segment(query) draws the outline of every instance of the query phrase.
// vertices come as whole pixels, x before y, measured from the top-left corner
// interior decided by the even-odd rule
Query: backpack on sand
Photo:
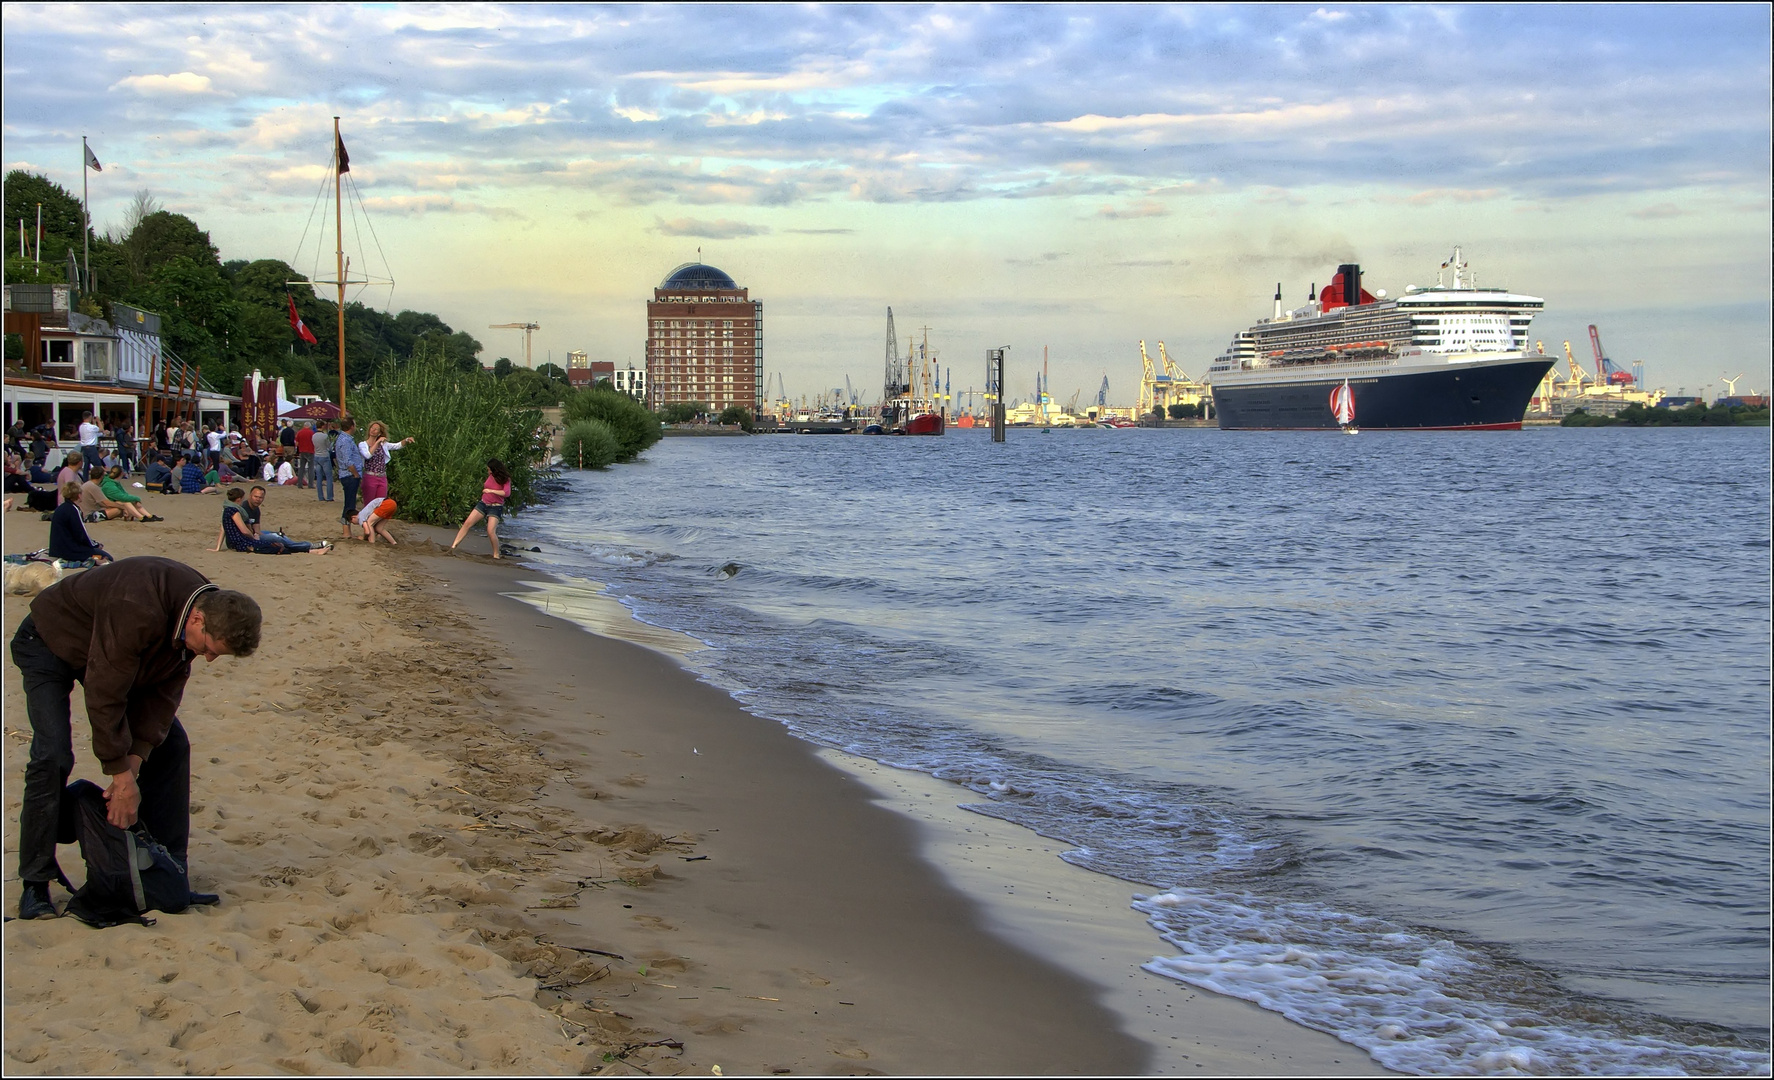
[[[214,905],[221,899],[213,894],[191,893],[187,869],[139,823],[126,830],[109,824],[103,790],[88,780],[79,780],[63,789],[60,842],[78,842],[87,870],[86,883],[72,896],[65,911],[95,929],[127,923],[154,925],[146,913],[152,909],[175,915],[194,905]]]

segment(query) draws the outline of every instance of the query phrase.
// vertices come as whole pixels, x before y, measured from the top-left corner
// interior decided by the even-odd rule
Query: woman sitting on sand
[[[51,557],[75,564],[96,565],[101,562],[111,561],[112,557],[102,546],[92,541],[86,530],[79,508],[80,484],[71,480],[61,489],[62,502],[53,513],[49,534],[48,553]]]
[[[163,521],[162,516],[146,513],[142,498],[131,493],[121,485],[125,470],[120,466],[112,466],[100,482],[101,491],[109,502],[121,505],[133,520],[153,522]]]
[[[332,546],[323,540],[318,546],[307,542],[262,539],[257,527],[248,520],[240,504],[246,493],[242,489],[237,487],[228,489],[222,515],[222,524],[212,551],[220,551],[224,543],[230,550],[260,554],[327,554]]]
[[[452,552],[461,543],[467,534],[478,521],[484,519],[493,559],[501,558],[497,527],[502,521],[505,502],[511,491],[511,479],[508,469],[501,460],[494,458],[487,462],[489,474],[483,482],[481,497],[460,528],[451,546]]]

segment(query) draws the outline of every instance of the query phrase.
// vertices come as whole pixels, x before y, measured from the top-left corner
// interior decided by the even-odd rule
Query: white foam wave
[[[1359,1047],[1388,1068],[1418,1074],[1509,1075],[1767,1075],[1771,1067],[1768,1053],[1734,1047],[1701,1045],[1665,1034],[1627,1034],[1573,1017],[1549,1017],[1529,1003],[1508,1001],[1507,994],[1485,994],[1473,977],[1491,966],[1463,945],[1314,904],[1268,904],[1250,895],[1174,889],[1135,900],[1134,905],[1180,954],[1151,960],[1144,969],[1211,991],[1246,1000]]]

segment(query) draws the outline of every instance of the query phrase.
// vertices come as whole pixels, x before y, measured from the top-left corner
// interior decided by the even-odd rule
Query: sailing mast
[[[346,412],[345,323],[345,302],[346,280],[342,233],[342,174],[349,169],[349,160],[343,145],[339,124],[340,117],[335,116],[335,199],[337,276],[338,376],[339,380],[338,405],[342,415]]]

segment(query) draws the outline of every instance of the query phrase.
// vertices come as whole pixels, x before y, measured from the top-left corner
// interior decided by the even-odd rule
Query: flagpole
[[[335,115],[335,204],[337,251],[337,275],[339,406],[342,416],[346,411],[345,324],[345,269],[342,236],[342,162],[339,151],[343,147],[339,126],[339,117]]]
[[[88,181],[88,158],[90,154],[86,136],[82,135],[83,148],[81,170],[83,181],[83,257],[85,270],[84,274],[86,285],[90,284],[90,248],[89,244],[90,224],[89,192]]]

